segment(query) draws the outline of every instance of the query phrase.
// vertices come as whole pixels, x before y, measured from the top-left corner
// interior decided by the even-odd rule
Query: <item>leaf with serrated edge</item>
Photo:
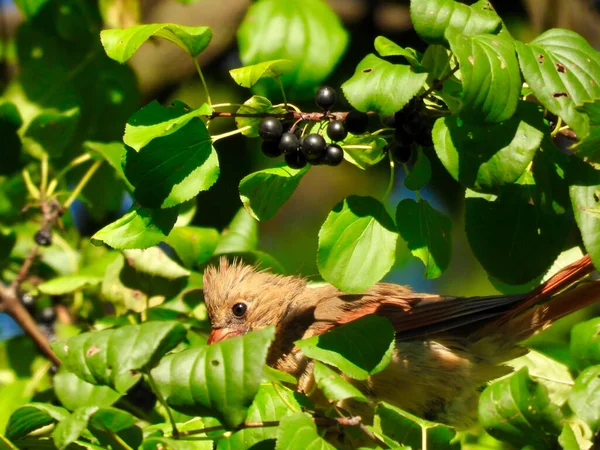
[[[250,215],[258,220],[267,220],[273,217],[279,209],[291,196],[303,177],[308,172],[308,167],[301,169],[293,169],[284,164],[280,166],[263,170],[250,174],[240,181],[239,187],[240,197],[244,206]]]
[[[467,36],[450,31],[446,33],[452,51],[458,60],[460,65],[463,87],[461,111],[468,112],[473,119],[491,123],[501,122],[510,118],[515,113],[519,99],[522,84],[518,61],[515,52],[514,42],[509,37],[502,35],[485,35]]]
[[[255,85],[260,80],[264,78],[278,78],[293,71],[294,66],[292,61],[285,59],[278,59],[230,70],[229,72],[231,76],[237,84],[243,87],[249,88]]]
[[[400,110],[421,90],[427,78],[427,73],[416,73],[410,66],[390,63],[370,53],[357,66],[354,75],[341,86],[346,98],[353,107],[362,112],[374,111],[381,115],[390,115]]]
[[[285,113],[285,108],[281,106],[274,107],[268,98],[256,95],[249,99],[238,109],[237,114],[255,114],[259,115],[264,114],[270,114],[275,115]],[[263,117],[241,117],[237,116],[235,120],[238,128],[243,129],[242,134],[251,137],[259,137],[258,128],[260,123],[263,119]]]
[[[280,424],[277,430],[277,437],[276,450],[302,449],[317,450],[334,450],[334,447],[326,441],[318,434],[316,426],[310,415],[306,413],[299,412],[281,419]]]
[[[366,402],[367,400],[364,394],[339,374],[324,364],[316,361],[314,367],[314,376],[318,386],[328,400],[332,402],[336,402],[342,400],[352,398],[358,401]]]
[[[586,136],[588,132],[588,125],[585,118],[585,114],[577,109],[577,105],[581,105],[585,101],[592,100],[600,97],[600,55],[583,37],[572,31],[560,29],[552,29],[542,34],[528,44],[517,41],[516,47],[523,76],[538,100],[551,112],[559,116],[580,136]]]
[[[162,38],[173,42],[189,54],[194,57],[200,54],[208,45],[212,37],[212,30],[208,27],[193,27],[171,24],[151,24],[147,25],[140,25],[123,29],[111,29],[101,31],[100,35],[101,41],[107,55],[111,58],[123,64],[136,53],[140,46],[153,36]]]
[[[371,197],[350,196],[335,206],[320,229],[317,256],[317,265],[323,278],[341,290],[348,293],[361,293],[380,280],[390,269],[394,262],[397,236],[394,223],[382,203]]]
[[[369,375],[380,372],[385,369],[391,360],[395,345],[395,332],[390,322],[386,318],[373,315],[368,315],[335,328],[325,333],[295,342],[305,355],[309,357],[336,367],[349,377],[360,380],[367,379]]]

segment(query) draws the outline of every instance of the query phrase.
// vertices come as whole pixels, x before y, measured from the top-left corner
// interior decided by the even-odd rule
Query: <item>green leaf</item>
[[[213,111],[209,105],[205,104],[197,109],[191,109],[186,105],[179,101],[175,101],[170,107],[164,107],[154,100],[132,115],[128,120],[123,138],[124,143],[137,151],[141,149],[154,139],[172,134],[179,130],[193,119],[211,115]]]
[[[246,101],[237,111],[238,114],[254,114],[258,115],[265,114],[271,114],[273,115],[285,113],[285,108],[281,106],[274,107],[269,99],[261,96],[255,95]],[[235,117],[236,124],[239,129],[247,127],[251,127],[242,131],[243,135],[250,137],[259,137],[258,130],[259,125],[262,120],[262,117]]]
[[[35,17],[37,13],[49,0],[15,0],[15,4],[18,8],[25,18],[29,19]]]
[[[600,216],[597,211],[600,206],[600,172],[590,165],[578,160],[571,170],[569,191],[575,219],[579,228],[585,248],[589,254],[595,266],[600,268]]]
[[[144,440],[141,449],[146,450],[162,450],[166,449],[173,450],[213,450],[215,444],[210,440],[205,440],[193,439],[196,437],[192,435],[192,439],[188,440],[184,438],[175,439],[162,437],[151,437]],[[189,3],[193,0],[183,0],[183,2]]]
[[[62,361],[66,369],[85,381],[97,385],[109,385],[121,393],[125,392],[137,382],[140,376],[139,371],[149,369],[155,366],[162,357],[176,346],[185,338],[186,330],[179,322],[148,322],[138,325],[131,325],[95,332],[83,333],[69,339],[65,342],[57,341],[51,345]]]
[[[575,381],[575,383],[569,397],[569,406],[577,415],[581,419],[587,424],[595,434],[600,426],[600,366],[591,366],[582,371]]]
[[[542,115],[535,104],[528,102],[520,102],[516,114],[508,120],[497,124],[483,124],[466,119],[462,119],[455,115],[437,120],[432,133],[436,152],[441,162],[452,177],[463,185],[480,192],[497,192],[500,186],[515,183],[529,166],[542,142],[544,125]]]
[[[320,273],[326,281],[347,293],[358,293],[364,291],[383,278],[394,263],[397,235],[394,222],[380,202],[371,197],[350,196],[333,208],[319,232],[319,244],[317,254],[317,263]]]
[[[539,186],[533,185],[515,185],[504,186],[499,196],[480,195],[472,191],[467,191],[465,206],[465,229],[469,243],[476,257],[490,275],[506,283],[513,284],[524,284],[543,274],[551,265],[561,252],[570,224],[565,215],[544,208],[540,202]],[[532,205],[532,197],[536,201]]]
[[[449,265],[451,254],[451,238],[452,222],[448,217],[434,208],[425,200],[419,198],[418,202],[411,199],[404,199],[398,204],[396,212],[396,221],[399,234],[407,243],[409,249],[413,255],[421,260],[425,266],[424,277],[429,278],[438,278]]]
[[[10,255],[16,243],[17,235],[13,230],[0,227],[0,262],[5,261]]]
[[[140,47],[144,43],[152,37],[157,37],[169,40],[181,48],[194,58],[198,55],[208,46],[212,37],[212,30],[208,27],[191,27],[172,24],[150,24],[148,25],[141,25],[123,29],[113,29],[101,31],[100,36],[102,44],[107,55],[111,58],[121,63],[126,62]]]
[[[209,260],[216,248],[220,237],[218,231],[213,228],[207,228],[192,226],[181,226],[173,229],[165,241],[170,246],[174,249],[178,256],[186,267],[193,268]]]
[[[201,191],[207,190],[214,184],[219,175],[219,166],[217,154],[212,144],[212,140],[204,123],[196,117],[189,120],[187,124],[170,134],[155,138],[138,152],[131,148],[127,149],[124,165],[124,170],[128,179],[135,188],[134,195],[142,206],[152,208],[168,208],[182,203],[194,197]]]
[[[288,383],[293,385],[297,384],[296,378],[290,374],[280,371],[269,366],[265,366],[263,374],[263,381],[268,382],[279,382]]]
[[[319,389],[323,392],[328,401],[333,402],[352,398],[358,401],[366,402],[367,400],[364,394],[339,374],[327,366],[315,360],[314,371],[314,376]]]
[[[152,276],[164,278],[168,280],[176,280],[190,275],[190,271],[182,267],[166,255],[164,251],[156,246],[145,250],[125,250],[124,253],[128,265],[137,272]]]
[[[600,364],[600,318],[596,318],[577,324],[571,329],[570,352],[579,369],[582,370],[590,366],[596,365]]]
[[[7,175],[19,170],[21,163],[21,158],[22,144],[19,136],[18,131],[22,124],[22,119],[16,106],[11,102],[0,100],[0,136],[2,136],[3,143],[0,152],[0,156],[3,162],[0,166],[0,175]]]
[[[441,424],[425,420],[404,411],[389,404],[383,402],[377,406],[375,419],[374,428],[379,431],[385,436],[392,439],[398,443],[416,449],[424,447],[422,440],[425,432],[427,442],[427,447],[434,449],[446,449],[459,448],[458,443],[451,444],[456,434],[454,430]]]
[[[501,23],[501,19],[495,12],[487,0],[480,0],[469,6],[453,0],[411,0],[410,15],[415,30],[423,40],[431,44],[443,44],[445,33],[448,29],[470,36],[486,33],[490,33],[498,29]]]
[[[42,293],[50,295],[63,295],[89,287],[93,287],[97,286],[102,282],[102,277],[82,275],[66,275],[68,276],[57,277],[38,285],[38,288]]]
[[[262,330],[250,332],[242,337],[229,339],[210,346],[196,347],[165,357],[151,373],[155,380],[161,393],[169,405],[186,414],[215,416],[229,427],[234,427],[243,422],[260,385],[268,348],[274,336],[274,327],[269,327]]]
[[[100,245],[104,243],[111,247],[118,249],[123,249],[148,248],[158,244],[164,240],[170,233],[177,219],[178,212],[178,208],[162,209],[156,209],[137,207],[132,207],[132,209],[122,217],[109,224],[94,234],[91,238],[91,242],[96,245]]]
[[[400,110],[421,90],[427,78],[427,73],[416,73],[410,66],[390,63],[370,53],[357,66],[354,75],[341,86],[346,98],[353,107],[362,112],[374,111],[381,115],[390,115]]]
[[[568,423],[564,423],[562,431],[558,439],[559,444],[563,450],[588,450],[593,448],[593,442],[589,439],[593,436],[584,436],[583,428],[582,424],[570,422]]]
[[[249,88],[255,85],[260,80],[264,78],[277,78],[290,73],[294,70],[294,64],[292,61],[285,59],[278,59],[230,70],[229,72],[231,76],[237,84],[243,87]]]
[[[579,136],[586,136],[588,132],[588,126],[585,114],[576,107],[586,101],[600,97],[600,54],[582,37],[573,31],[560,29],[552,29],[542,34],[528,44],[516,41],[516,47],[523,76],[538,100],[551,112],[562,118]]]
[[[64,111],[50,110],[44,110],[29,123],[22,135],[24,144],[31,153],[32,147],[35,146],[38,152],[44,152],[53,158],[57,158],[61,156],[68,146],[77,129],[80,116],[80,107],[74,107]]]
[[[597,162],[599,161],[600,149],[600,99],[596,98],[595,100],[582,102],[584,104],[576,109],[588,117],[589,133],[583,136],[578,136],[580,140],[570,148],[577,151],[580,156],[593,158]]]
[[[388,319],[373,315],[368,315],[335,328],[325,333],[302,340],[294,342],[303,352],[306,356],[331,365],[341,370],[346,375],[357,380],[366,380],[368,376],[382,371],[391,360],[395,345],[395,331]]]
[[[17,409],[10,417],[9,421],[6,428],[6,437],[10,440],[16,441],[34,431],[44,427],[64,420],[70,416],[69,412],[65,409],[61,407],[52,405],[48,403],[31,403]]]
[[[96,153],[102,156],[109,164],[119,178],[124,181],[131,190],[133,190],[133,186],[128,181],[124,173],[121,162],[125,155],[126,149],[122,142],[112,142],[108,143],[89,141],[83,143],[85,149]]]
[[[412,168],[404,180],[405,187],[413,191],[417,191],[423,188],[430,181],[432,173],[431,164],[428,158],[420,148],[418,151],[416,160]]]
[[[518,62],[515,54],[514,41],[503,35],[484,35],[468,36],[456,33],[447,33],[451,49],[459,61],[463,86],[462,103],[461,110],[469,113],[470,117],[490,123],[502,122],[512,117],[516,110],[522,85]]]
[[[573,378],[567,366],[545,355],[534,350],[530,350],[527,354],[516,359],[512,360],[507,363],[516,370],[526,367],[528,368],[530,377],[545,387],[548,391],[549,399],[556,405],[561,406],[566,403],[573,384]]]
[[[288,405],[295,407],[299,411],[301,408],[294,396],[294,392],[284,387],[276,387],[272,384],[262,384],[260,387],[252,404],[249,408],[245,421],[263,423],[273,421],[277,421],[284,417],[294,413]],[[268,439],[275,439],[277,435],[277,427],[262,427],[260,428],[248,428],[237,431],[227,438],[222,438],[217,441],[216,450],[223,450],[230,449],[235,450],[243,450],[252,448],[252,446]]]
[[[487,387],[480,396],[479,409],[479,420],[489,434],[518,448],[526,445],[530,445],[535,448],[551,448],[554,444],[561,431],[562,414],[559,408],[550,401],[545,387],[533,381],[529,377],[527,369],[523,368],[510,377],[502,379]]]
[[[423,55],[411,48],[402,48],[384,36],[378,36],[374,42],[375,49],[381,57],[396,56],[404,56],[411,66],[416,68],[420,68],[421,64],[420,60],[422,59]]]
[[[319,450],[334,450],[334,447],[322,438],[317,431],[317,428],[310,415],[302,412],[300,412],[285,417],[280,420],[280,424],[277,430],[277,437],[276,450],[302,449]]]
[[[257,220],[262,221],[272,218],[283,204],[290,198],[302,178],[308,172],[308,167],[298,170],[290,168],[285,164],[279,166],[262,170],[251,174],[247,176],[240,181],[239,188],[240,196],[242,203],[249,214]]]
[[[82,380],[74,374],[63,370],[56,374],[53,379],[54,392],[63,406],[70,410],[75,410],[82,407],[96,406],[101,407],[110,406],[116,402],[122,395],[107,386],[97,386]]]
[[[331,73],[344,52],[349,37],[339,19],[323,0],[288,0],[284,2],[277,0],[259,0],[251,6],[238,31],[238,43],[241,61],[246,66],[277,59],[287,59],[293,62],[294,70],[280,79],[293,96],[311,96],[314,88],[323,82]]]
[[[369,134],[359,135],[350,135],[340,145],[344,148],[344,156],[345,160],[361,169],[365,170],[370,167],[378,163],[385,158],[385,154],[384,150],[387,144],[386,140],[376,135]]]
[[[247,252],[255,250],[258,244],[258,222],[242,207],[236,214],[228,226],[223,232],[214,253],[216,255]]]

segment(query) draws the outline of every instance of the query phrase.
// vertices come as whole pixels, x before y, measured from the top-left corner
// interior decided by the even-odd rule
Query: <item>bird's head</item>
[[[305,290],[306,284],[305,280],[297,277],[283,276],[260,270],[253,266],[247,265],[239,261],[230,262],[222,256],[218,267],[210,266],[204,272],[204,296],[208,314],[212,325],[212,331],[209,338],[209,344],[217,342],[231,337],[243,335],[251,331],[278,324],[292,307],[297,296]]]

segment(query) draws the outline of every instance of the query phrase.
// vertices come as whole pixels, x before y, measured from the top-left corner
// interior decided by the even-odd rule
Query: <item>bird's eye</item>
[[[243,317],[246,313],[247,309],[247,305],[244,303],[237,303],[233,305],[232,310],[233,315],[239,318]]]

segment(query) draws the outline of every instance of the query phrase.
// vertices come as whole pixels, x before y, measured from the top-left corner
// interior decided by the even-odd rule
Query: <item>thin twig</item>
[[[178,439],[181,434],[178,429],[170,408],[155,382],[150,372],[147,370],[146,375],[151,389],[156,396],[158,400],[163,406],[166,410],[168,417],[172,427],[172,434],[175,439]]]
[[[441,89],[443,86],[444,82],[451,78],[457,71],[458,71],[459,67],[458,65],[451,70],[449,72],[439,79],[433,81],[431,86],[422,94],[421,93],[421,98],[425,98],[434,91],[437,90]]]

